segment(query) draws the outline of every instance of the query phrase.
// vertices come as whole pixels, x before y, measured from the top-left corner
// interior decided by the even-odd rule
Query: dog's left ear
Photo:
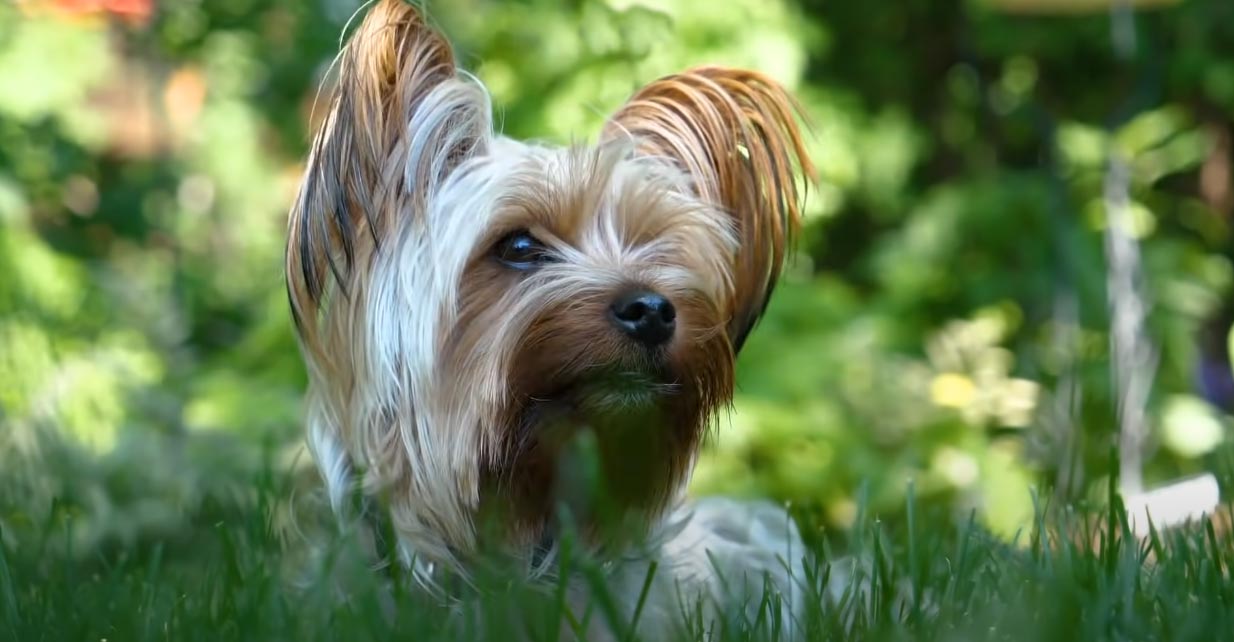
[[[702,67],[654,81],[637,92],[609,121],[604,137],[632,136],[639,154],[671,159],[690,177],[696,196],[730,214],[741,243],[733,262],[735,295],[729,314],[728,334],[737,353],[766,307],[781,271],[788,245],[800,222],[802,204],[797,182],[799,174],[813,180],[814,170],[806,152],[796,119],[801,109],[779,84],[757,72],[720,67]]]

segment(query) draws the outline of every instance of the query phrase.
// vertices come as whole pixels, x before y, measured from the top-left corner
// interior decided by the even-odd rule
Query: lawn
[[[265,473],[252,481],[252,493],[229,500],[210,500],[175,534],[100,547],[85,554],[71,550],[73,513],[60,503],[20,535],[6,532],[0,562],[0,638],[28,642],[43,640],[508,640],[514,631],[523,631],[530,640],[556,639],[555,631],[585,624],[579,618],[606,618],[602,599],[591,612],[567,618],[552,585],[530,590],[496,576],[481,582],[480,592],[448,612],[417,595],[388,588],[383,574],[369,571],[347,537],[320,539],[328,530],[310,508],[296,515],[292,479]],[[854,528],[840,537],[817,537],[804,586],[813,594],[804,621],[795,624],[809,639],[1082,640],[1209,640],[1234,638],[1234,536],[1210,521],[1140,538],[1126,536],[1126,518],[1115,495],[1101,510],[1039,508],[1036,528],[1011,542],[994,537],[972,520],[959,520],[918,510],[910,492],[904,520],[892,526],[862,511]],[[737,613],[718,630],[695,632],[691,640],[785,640],[774,608],[762,608],[755,622]],[[847,564],[862,559],[838,604],[824,607],[818,592],[831,576],[832,562]],[[319,560],[329,558],[335,582],[321,579]],[[308,541],[320,543],[325,557],[306,556]],[[577,561],[581,573],[595,579],[595,569]],[[844,554],[832,553],[829,542],[843,541]],[[13,524],[14,506],[3,507]],[[629,622],[609,623],[624,632]]]
[[[733,411],[722,419],[691,480],[697,493],[763,497],[792,505],[817,563],[803,582],[816,595],[846,559],[869,571],[833,606],[815,595],[802,622],[734,620],[694,639],[773,639],[793,627],[812,639],[981,640],[1234,640],[1234,541],[1228,519],[1131,538],[1114,494],[1120,467],[1107,450],[1138,415],[1144,424],[1142,475],[1149,485],[1216,470],[1229,502],[1234,453],[1234,0],[1105,3],[1046,0],[875,3],[814,0],[440,0],[427,3],[467,66],[493,93],[496,128],[514,138],[555,144],[591,140],[637,86],[698,64],[735,64],[781,78],[815,126],[808,146],[820,169],[793,256],[759,327],[742,350]],[[552,583],[528,590],[496,575],[453,612],[388,588],[318,504],[316,474],[303,451],[305,368],[295,341],[283,273],[288,213],[323,109],[314,110],[358,0],[230,0],[219,2],[0,0],[0,641],[403,640],[550,639],[571,627]],[[577,618],[608,619],[603,604]]]

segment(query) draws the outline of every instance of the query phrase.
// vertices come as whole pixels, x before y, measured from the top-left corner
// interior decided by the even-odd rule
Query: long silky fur
[[[309,445],[323,476],[331,503],[339,512],[346,510],[352,486],[358,480],[366,492],[377,493],[396,486],[393,501],[412,504],[415,493],[430,497],[434,484],[417,471],[448,478],[446,472],[433,470],[432,440],[419,433],[424,423],[415,421],[410,376],[382,384],[375,381],[402,370],[391,363],[417,360],[423,373],[438,330],[430,314],[413,331],[423,340],[413,351],[383,356],[382,338],[375,336],[388,326],[389,307],[398,305],[388,281],[375,276],[390,254],[382,246],[430,224],[423,219],[450,171],[486,150],[492,138],[489,98],[481,85],[456,70],[451,45],[410,5],[395,1],[377,2],[342,51],[338,66],[338,82],[330,109],[312,144],[302,185],[291,209],[286,259],[290,304],[310,377],[307,411]],[[445,497],[428,518],[442,525],[467,523],[460,501]],[[413,531],[432,531],[415,512],[399,511]],[[424,459],[413,467],[412,454],[418,450]],[[402,342],[390,341],[383,350],[396,349]]]
[[[480,546],[477,521],[490,504],[505,510],[507,549],[530,560],[533,574],[546,567],[538,547],[550,533],[553,501],[563,500],[563,448],[536,417],[597,433],[602,468],[633,479],[620,508],[645,518],[650,534],[682,532],[669,516],[689,513],[677,507],[707,427],[731,403],[735,356],[767,304],[801,213],[799,179],[813,173],[796,122],[796,105],[782,88],[757,73],[707,66],[650,83],[614,114],[597,145],[561,149],[515,141],[493,134],[489,95],[477,80],[457,69],[450,45],[413,6],[399,0],[378,0],[339,54],[335,91],[307,159],[304,180],[290,212],[285,266],[290,307],[310,378],[306,402],[308,443],[335,511],[346,514],[354,496],[379,499],[405,563],[429,589],[441,568],[466,577],[468,561]],[[606,315],[611,299],[634,284],[666,295],[678,308],[677,334],[653,359],[614,331]],[[494,261],[489,248],[512,229],[532,229],[561,259],[531,274],[514,275]],[[605,369],[666,376],[638,390],[604,388]]]
[[[740,248],[734,264],[737,290],[731,315],[730,334],[738,352],[766,306],[780,273],[792,235],[800,225],[803,194],[799,193],[798,175],[814,178],[815,170],[808,156],[796,117],[801,113],[797,102],[780,86],[762,73],[707,65],[656,80],[638,91],[610,120],[605,137],[628,136],[638,141],[641,153],[673,159],[693,180],[698,196],[730,213],[740,233]]]

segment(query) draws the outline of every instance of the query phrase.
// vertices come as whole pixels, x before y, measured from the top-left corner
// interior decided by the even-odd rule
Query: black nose
[[[636,291],[619,296],[611,306],[611,316],[615,325],[630,337],[649,347],[658,346],[668,341],[674,333],[676,313],[675,309],[668,299],[658,294],[645,291]]]

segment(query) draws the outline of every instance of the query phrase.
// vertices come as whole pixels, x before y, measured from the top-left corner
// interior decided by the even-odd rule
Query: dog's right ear
[[[458,74],[450,44],[439,32],[427,25],[420,11],[402,0],[378,0],[346,45],[338,59],[337,84],[329,111],[313,141],[302,185],[291,210],[285,268],[295,326],[311,355],[321,356],[316,323],[333,278],[337,290],[344,298],[364,276],[373,256],[400,220],[421,215],[438,188],[458,164],[482,151],[491,135],[491,106],[482,85]]]

